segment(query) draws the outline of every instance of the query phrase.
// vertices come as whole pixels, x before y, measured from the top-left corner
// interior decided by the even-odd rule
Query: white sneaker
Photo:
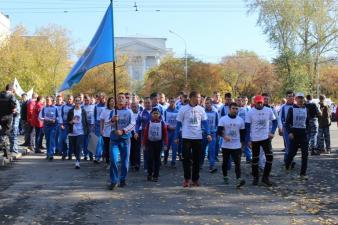
[[[80,169],[80,162],[78,161],[76,161],[75,165],[75,169]]]

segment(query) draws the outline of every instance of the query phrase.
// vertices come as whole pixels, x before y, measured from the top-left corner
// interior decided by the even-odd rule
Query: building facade
[[[126,55],[128,58],[126,66],[131,77],[134,81],[143,81],[145,73],[150,69],[158,65],[163,57],[170,51],[166,47],[166,38],[151,38],[129,37],[115,37],[115,48],[118,56],[121,55]]]

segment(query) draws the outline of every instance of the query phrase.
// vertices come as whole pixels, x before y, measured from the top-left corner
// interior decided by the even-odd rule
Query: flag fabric
[[[59,91],[63,91],[69,89],[75,84],[79,83],[87,71],[94,67],[108,62],[112,62],[115,58],[114,49],[114,42],[113,19],[113,13],[112,2],[108,8],[102,21],[99,27],[89,45],[83,54],[76,63],[64,81]]]
[[[32,98],[33,92],[33,88],[29,90],[26,94],[27,94],[27,98],[30,99]]]
[[[15,90],[15,93],[19,96],[21,97],[22,94],[25,93],[21,87],[17,79],[15,77],[13,85]]]

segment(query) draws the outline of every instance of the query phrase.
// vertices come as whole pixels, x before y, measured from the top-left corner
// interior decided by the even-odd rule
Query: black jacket
[[[16,99],[13,94],[8,93],[8,92],[5,91],[0,93],[0,118],[3,116],[13,115],[13,111],[16,107]]]
[[[86,111],[82,108],[81,109],[81,120],[83,127],[84,131],[84,135],[88,135],[90,131],[90,126],[88,122],[87,117]],[[69,124],[68,128],[68,132],[71,133],[73,132],[73,124],[69,123],[73,120],[74,116],[74,111],[75,107],[68,112],[67,119],[67,123]]]

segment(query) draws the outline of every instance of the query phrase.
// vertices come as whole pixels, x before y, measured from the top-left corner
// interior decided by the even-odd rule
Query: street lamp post
[[[188,79],[187,81],[188,75],[188,66],[187,51],[187,43],[185,39],[183,37],[171,30],[169,30],[169,32],[181,39],[184,43],[185,47],[185,52],[184,50],[185,54],[184,52],[185,56],[185,69],[184,67],[185,71],[185,89],[187,89],[188,83]]]

